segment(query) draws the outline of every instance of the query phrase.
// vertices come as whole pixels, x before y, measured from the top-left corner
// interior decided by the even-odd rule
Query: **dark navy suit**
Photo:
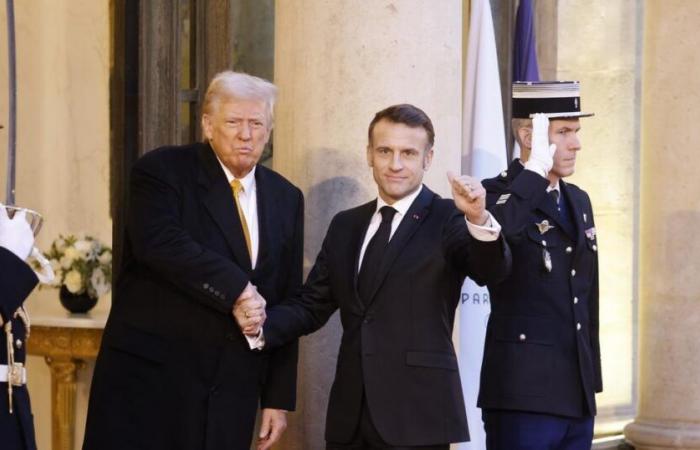
[[[602,391],[599,339],[598,249],[591,203],[587,194],[575,185],[560,181],[560,213],[554,199],[546,193],[548,180],[524,168],[517,159],[501,176],[482,181],[487,193],[487,207],[502,226],[513,255],[513,268],[508,278],[501,282],[489,285],[492,311],[488,322],[478,404],[486,413],[498,411],[516,411],[575,419],[591,419],[596,413],[595,393]],[[545,263],[547,257],[552,265],[550,271]],[[512,427],[501,431],[513,435]]]
[[[19,317],[14,318],[14,314],[39,281],[30,266],[6,249],[0,246],[0,315],[4,324],[11,319],[14,338],[13,342],[15,362],[26,363],[26,332],[23,322]],[[27,386],[13,386],[13,415],[9,411],[7,383],[0,383],[0,447],[4,450],[36,450],[33,422]],[[6,335],[0,326],[0,364],[8,365],[7,345]]]
[[[326,440],[333,444],[349,444],[353,439],[366,407],[380,437],[391,447],[433,446],[468,440],[468,431],[457,361],[452,341],[453,323],[461,286],[467,274],[481,283],[502,279],[507,273],[510,262],[508,247],[502,238],[492,242],[482,242],[470,237],[463,215],[457,211],[452,200],[443,199],[424,186],[390,240],[369,299],[361,300],[357,288],[359,255],[370,220],[376,210],[376,201],[336,214],[331,222],[320,252],[304,286],[300,297],[269,309],[264,331],[266,346],[273,347],[321,328],[336,309],[340,310],[343,332],[334,382],[330,394],[326,423]]]

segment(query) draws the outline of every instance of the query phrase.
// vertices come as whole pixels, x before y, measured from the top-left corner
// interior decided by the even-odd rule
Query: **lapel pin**
[[[540,233],[540,234],[544,234],[548,231],[556,227],[550,225],[548,220],[544,220],[541,222],[536,224]]]

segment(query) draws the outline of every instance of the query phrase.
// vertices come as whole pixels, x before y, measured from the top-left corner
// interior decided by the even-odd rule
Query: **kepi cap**
[[[523,82],[517,81],[512,84],[512,118],[531,118],[533,114],[542,113],[551,118],[589,117],[595,114],[581,112],[580,97],[580,81],[531,81]]]

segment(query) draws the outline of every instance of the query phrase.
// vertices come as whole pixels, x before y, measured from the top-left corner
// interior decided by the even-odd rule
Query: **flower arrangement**
[[[70,293],[78,295],[86,293],[90,298],[97,299],[111,290],[112,272],[112,252],[110,247],[106,246],[96,239],[90,236],[59,235],[51,245],[50,249],[45,255],[51,264],[55,274],[55,279],[50,286],[57,288],[64,286]]]

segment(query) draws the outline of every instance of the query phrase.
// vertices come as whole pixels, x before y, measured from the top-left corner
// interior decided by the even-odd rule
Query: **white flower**
[[[61,259],[61,265],[64,269],[68,269],[72,265],[73,261],[82,257],[81,253],[72,246],[65,249],[64,255]]]
[[[82,239],[84,240],[79,240],[75,242],[74,246],[76,251],[79,252],[81,258],[85,260],[90,260],[93,253],[93,245],[90,241]]]
[[[79,293],[82,289],[83,281],[80,272],[75,270],[71,270],[66,274],[65,278],[64,283],[66,287],[70,292],[75,294]]]
[[[108,283],[107,285],[105,274],[100,268],[96,268],[92,273],[91,278],[91,284],[98,298],[110,291],[110,287]]]
[[[66,243],[64,239],[62,238],[57,238],[54,243],[55,247],[57,251],[62,252],[64,249],[66,245]]]
[[[53,269],[54,272],[57,272],[61,267],[61,265],[59,261],[55,259],[50,259],[49,261],[52,269]]]
[[[62,283],[61,281],[63,276],[63,269],[60,268],[54,269],[54,278],[49,284],[50,286],[55,287],[60,287]]]
[[[109,251],[105,251],[99,256],[99,260],[100,264],[106,265],[112,262],[112,253]]]
[[[64,255],[60,260],[60,264],[63,269],[69,269],[71,266],[74,260]]]

